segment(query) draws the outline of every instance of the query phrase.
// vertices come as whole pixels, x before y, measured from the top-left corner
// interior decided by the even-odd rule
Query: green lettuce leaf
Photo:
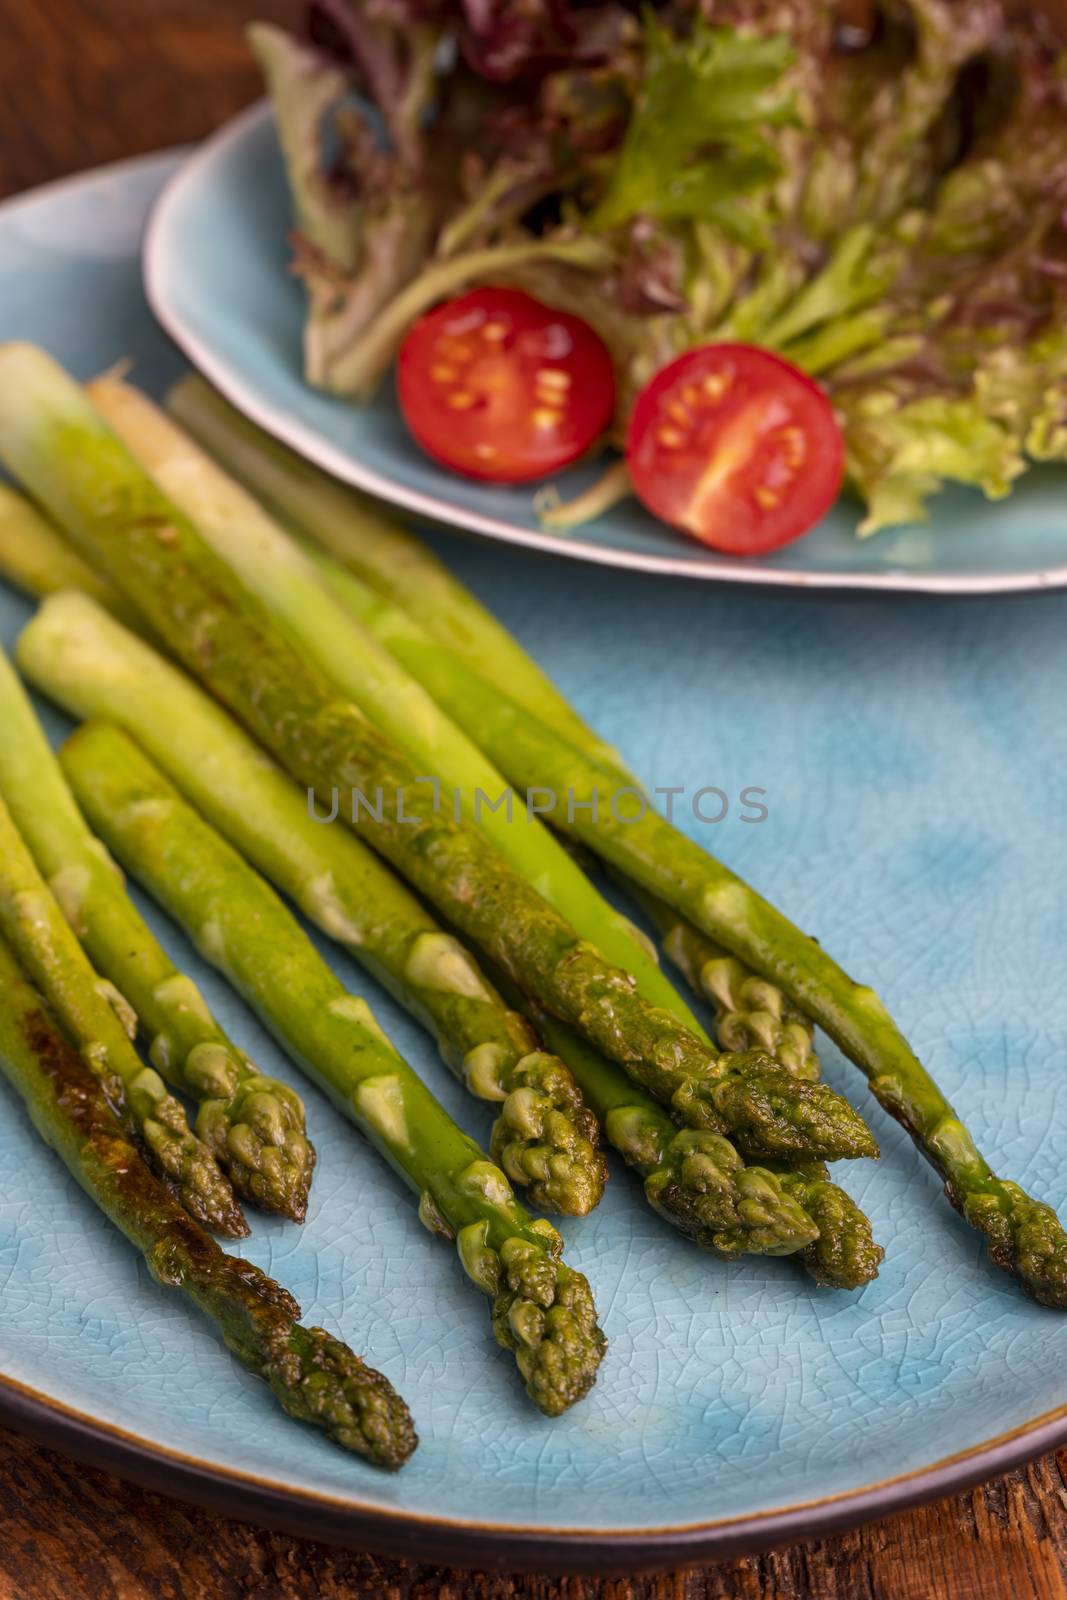
[[[767,241],[767,223],[757,199],[780,170],[780,158],[767,130],[796,120],[794,97],[784,79],[794,56],[786,35],[753,36],[731,28],[712,27],[698,18],[689,37],[678,38],[651,15],[646,22],[646,62],[644,80],[605,192],[589,221],[595,229],[615,228],[640,215],[668,220],[713,218],[727,234],[757,245]]]
[[[865,537],[885,527],[928,520],[927,500],[949,480],[976,487],[993,500],[1009,494],[1012,483],[1026,468],[1010,428],[985,414],[977,396],[955,397],[933,394],[902,402],[890,388],[868,391],[850,407],[844,418],[849,477],[866,502],[867,511],[857,531]]]

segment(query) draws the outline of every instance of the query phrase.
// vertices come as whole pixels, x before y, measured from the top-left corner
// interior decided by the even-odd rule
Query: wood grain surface
[[[516,1577],[464,1573],[343,1552],[231,1522],[141,1490],[0,1430],[0,1600],[392,1600],[736,1600],[1067,1600],[1067,1451],[963,1496],[835,1538],[717,1567],[639,1579]],[[72,171],[201,136],[258,94],[256,77],[242,44],[241,28],[253,15],[285,20],[298,11],[296,0],[0,0],[0,194],[11,193]]]
[[[457,1571],[349,1553],[232,1522],[138,1489],[0,1430],[0,1600],[341,1600],[1067,1600],[1067,1453],[963,1496],[829,1540],[687,1572],[632,1578],[512,1576]]]

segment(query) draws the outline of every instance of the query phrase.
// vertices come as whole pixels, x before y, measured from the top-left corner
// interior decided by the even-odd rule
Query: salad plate
[[[389,1478],[286,1419],[201,1322],[158,1286],[34,1135],[14,1095],[0,1083],[0,1420],[150,1485],[297,1532],[461,1565],[637,1571],[813,1535],[957,1489],[1067,1440],[1067,1318],[1026,1300],[950,1210],[905,1133],[870,1105],[846,1061],[825,1046],[827,1078],[871,1110],[882,1160],[845,1165],[847,1181],[888,1251],[881,1275],[859,1295],[820,1290],[788,1262],[751,1257],[727,1265],[702,1255],[656,1219],[621,1169],[591,1216],[564,1224],[568,1261],[591,1278],[611,1346],[593,1392],[554,1422],[529,1408],[450,1252],[427,1235],[398,1185],[315,1090],[303,1088],[320,1165],[305,1226],[260,1219],[238,1249],[293,1289],[308,1319],[342,1335],[392,1380],[411,1405],[422,1444],[403,1472]],[[648,584],[636,609],[632,575],[559,564],[438,533],[437,549],[555,673],[584,714],[656,785],[765,790],[766,819],[748,827],[734,804],[718,825],[685,824],[879,988],[999,1169],[1054,1203],[1067,1196],[1067,1002],[1062,981],[1067,733],[1059,710],[1067,664],[1066,598],[1051,594],[949,609],[932,600],[846,597],[784,612],[770,595]],[[37,341],[83,379],[127,357],[141,385],[158,395],[185,365],[153,320],[140,289],[140,248],[146,216],[180,162],[166,155],[70,181],[0,207],[0,337]],[[389,998],[325,948],[454,1116],[480,1139],[489,1125]],[[161,915],[144,907],[163,942],[199,984],[225,1029],[270,1072],[293,1081],[291,1068],[242,1006]],[[0,640],[10,649],[31,607],[0,587]],[[258,329],[284,366],[294,323]],[[245,124],[269,150],[266,121]],[[41,706],[54,738],[65,724]]]
[[[1063,469],[1039,468],[1028,472],[1005,501],[988,502],[976,491],[951,488],[937,497],[929,523],[883,531],[871,539],[856,538],[859,504],[844,497],[813,531],[792,545],[758,558],[723,556],[667,528],[630,500],[570,534],[549,531],[538,522],[531,490],[471,482],[444,470],[421,453],[406,432],[388,381],[372,404],[361,407],[310,388],[302,378],[303,289],[289,271],[290,203],[271,110],[263,105],[240,116],[198,150],[174,173],[152,215],[145,251],[146,288],[155,315],[186,354],[241,411],[333,475],[424,519],[527,548],[636,571],[793,588],[904,590],[973,595],[1067,585],[1067,524],[1063,516]],[[556,477],[565,500],[590,484],[599,468],[587,464]]]

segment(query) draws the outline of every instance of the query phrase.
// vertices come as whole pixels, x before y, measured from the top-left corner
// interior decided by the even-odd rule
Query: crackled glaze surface
[[[592,1279],[612,1346],[592,1397],[554,1424],[532,1413],[490,1335],[484,1303],[417,1222],[407,1195],[313,1091],[306,1098],[321,1162],[305,1229],[258,1221],[244,1251],[294,1289],[309,1317],[341,1332],[399,1385],[415,1412],[423,1446],[402,1476],[387,1480],[281,1416],[264,1390],[235,1366],[204,1323],[157,1287],[34,1138],[12,1095],[0,1086],[0,1373],[148,1440],[222,1467],[396,1512],[532,1527],[624,1529],[708,1522],[842,1493],[929,1465],[1067,1403],[1067,1318],[1027,1303],[938,1197],[937,1183],[901,1133],[874,1109],[883,1160],[842,1170],[889,1251],[881,1278],[858,1297],[816,1291],[788,1262],[721,1265],[701,1257],[650,1216],[621,1170],[592,1218],[564,1225],[568,1258]],[[1052,595],[1001,602],[775,600],[538,561],[529,554],[440,538],[445,555],[556,672],[562,684],[652,784],[766,789],[765,823],[686,824],[818,936],[859,977],[872,977],[999,1167],[1051,1201],[1067,1200],[1067,1002],[1063,982],[1067,730],[1060,705],[1067,674],[1067,599]],[[136,377],[157,390],[179,366],[140,300],[136,254],[145,209],[171,164],[163,160],[65,187],[0,212],[0,336],[38,339],[85,376],[126,354],[137,358]],[[346,962],[337,962],[465,1127],[484,1137],[489,1119],[453,1085],[420,1034]],[[273,1072],[294,1076],[249,1016],[158,917],[164,941],[197,976],[233,1034]],[[9,646],[29,608],[1,591],[0,636]],[[826,1047],[827,1075],[865,1101],[857,1074]]]
[[[854,537],[860,504],[846,498],[803,540],[754,560],[719,555],[663,527],[631,500],[565,536],[544,531],[536,521],[530,489],[470,483],[437,467],[412,446],[393,400],[390,380],[372,406],[358,409],[308,388],[301,379],[302,289],[287,271],[290,206],[269,112],[259,107],[237,118],[193,155],[159,207],[147,244],[146,273],[151,301],[169,332],[237,405],[327,469],[416,513],[494,538],[602,564],[703,578],[787,587],[909,589],[955,592],[987,592],[1067,585],[1067,535],[1061,514],[1063,472],[1052,467],[1029,472],[1006,501],[990,504],[976,492],[959,489],[937,496],[932,523],[891,530],[863,542]],[[559,477],[564,500],[594,480],[601,468],[594,462]]]

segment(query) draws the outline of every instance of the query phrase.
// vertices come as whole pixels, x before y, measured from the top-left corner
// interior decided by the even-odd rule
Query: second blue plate
[[[867,541],[854,536],[859,506],[845,499],[803,540],[767,556],[745,559],[717,554],[661,525],[631,501],[566,537],[539,526],[529,489],[474,484],[437,467],[415,447],[402,424],[388,381],[372,406],[362,408],[310,389],[301,379],[304,291],[288,272],[289,197],[270,110],[260,106],[240,117],[188,159],[168,185],[153,217],[145,250],[148,297],[161,322],[187,354],[243,412],[335,476],[420,516],[502,541],[612,566],[699,578],[803,588],[856,588],[974,594],[1067,585],[1067,520],[1062,512],[1067,477],[1061,467],[1031,471],[1004,502],[988,503],[975,491],[950,490],[937,498],[930,524],[886,531]],[[597,470],[587,466],[559,476],[564,499],[583,488]]]

